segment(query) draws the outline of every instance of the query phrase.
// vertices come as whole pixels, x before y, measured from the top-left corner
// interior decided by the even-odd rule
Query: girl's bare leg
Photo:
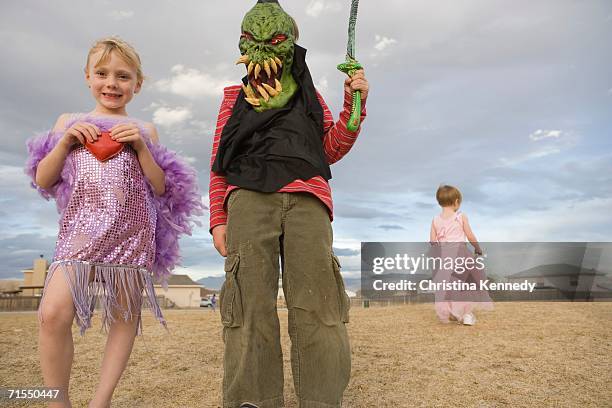
[[[54,273],[46,288],[41,310],[41,322],[39,326],[39,348],[41,368],[45,386],[60,389],[65,397],[65,402],[50,403],[50,407],[65,408],[71,406],[68,396],[69,383],[74,351],[72,332],[72,325],[75,314],[74,306],[70,289],[65,279],[64,271],[58,268]]]
[[[132,302],[132,314],[131,319],[125,321],[122,311],[113,311],[114,321],[111,325],[107,339],[100,375],[100,380],[93,399],[88,407],[93,408],[103,408],[110,407],[112,396],[129,359],[137,332],[140,313],[140,301],[131,300],[126,298],[124,293],[118,299],[120,305],[127,310],[127,302]]]

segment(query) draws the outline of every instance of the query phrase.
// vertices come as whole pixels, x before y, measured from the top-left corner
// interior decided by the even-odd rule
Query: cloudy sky
[[[480,241],[612,241],[612,46],[612,2],[605,0],[574,1],[568,0],[445,0],[361,0],[357,32],[357,56],[364,65],[371,85],[367,121],[351,154],[332,167],[336,212],[334,245],[343,262],[346,276],[356,276],[359,264],[358,251],[361,241],[427,241],[431,219],[438,211],[434,193],[441,182],[458,186],[464,194],[463,207]],[[91,110],[94,106],[81,72],[90,45],[97,38],[117,34],[133,44],[141,55],[147,80],[145,88],[128,107],[130,115],[156,123],[163,143],[187,156],[199,170],[202,192],[208,192],[208,164],[214,125],[224,85],[235,83],[244,75],[244,67],[235,67],[240,21],[254,0],[212,1],[13,1],[0,4],[0,54],[3,59],[0,104],[0,129],[4,143],[0,149],[0,278],[18,277],[39,253],[51,259],[59,220],[53,203],[42,200],[30,187],[22,169],[25,158],[25,139],[52,126],[59,113]],[[297,19],[315,83],[336,115],[341,105],[343,75],[334,68],[344,58],[349,0],[284,0],[284,8]],[[222,273],[222,261],[214,250],[206,226],[181,241],[186,270],[194,279]]]

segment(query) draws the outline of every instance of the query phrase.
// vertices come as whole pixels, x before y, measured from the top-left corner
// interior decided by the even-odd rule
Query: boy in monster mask
[[[350,379],[350,345],[345,325],[348,321],[349,300],[346,294],[337,257],[332,253],[332,198],[328,180],[332,178],[329,166],[342,158],[351,148],[360,132],[347,130],[354,91],[361,91],[363,100],[361,120],[365,119],[365,102],[368,92],[368,83],[361,69],[345,81],[344,108],[337,123],[315,88],[305,60],[306,50],[296,44],[298,32],[295,22],[276,1],[260,0],[244,17],[239,45],[241,56],[237,62],[246,66],[247,74],[241,86],[231,86],[225,89],[213,143],[210,185],[210,227],[216,249],[225,257],[226,278],[219,298],[225,346],[223,389],[223,406],[229,408],[247,407],[274,408],[283,406],[283,364],[278,316],[276,312],[280,261],[282,269],[282,284],[288,308],[289,333],[291,340],[291,362],[296,393],[301,408],[340,407],[343,393]]]

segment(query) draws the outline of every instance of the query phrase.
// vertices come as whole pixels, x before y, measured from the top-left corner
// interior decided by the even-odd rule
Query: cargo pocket
[[[343,323],[348,323],[349,319],[350,299],[346,292],[344,283],[340,272],[341,266],[339,260],[336,255],[332,254],[333,262],[333,268],[338,290],[338,294],[340,311],[340,316]]]
[[[222,324],[226,327],[241,327],[243,314],[240,289],[238,283],[237,276],[240,262],[240,258],[238,254],[228,255],[225,261],[225,273],[226,271],[225,281],[222,286],[219,298],[220,304],[220,311]]]

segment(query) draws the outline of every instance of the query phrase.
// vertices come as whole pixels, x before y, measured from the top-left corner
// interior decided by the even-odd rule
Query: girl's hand
[[[212,230],[213,240],[214,245],[217,250],[221,256],[225,257],[227,256],[226,243],[226,225],[218,225]]]
[[[87,142],[93,143],[92,142],[96,141],[101,133],[100,129],[96,126],[90,123],[84,122],[77,122],[65,131],[62,141],[66,144],[67,147],[71,147],[76,144],[80,143],[84,145]]]
[[[366,99],[368,95],[369,89],[369,83],[365,77],[364,70],[363,69],[356,71],[353,77],[348,77],[345,81],[345,92],[351,93],[355,91],[360,91],[362,95],[361,96],[362,100]]]
[[[138,127],[130,122],[125,124],[119,124],[114,126],[110,129],[111,137],[115,141],[123,143],[129,143],[133,147],[135,151],[139,152],[147,147]]]

